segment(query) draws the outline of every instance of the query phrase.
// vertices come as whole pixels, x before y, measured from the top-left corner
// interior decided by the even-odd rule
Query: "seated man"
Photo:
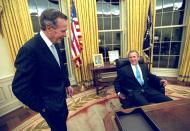
[[[153,77],[159,81],[161,82],[158,84],[163,84],[163,86],[166,86],[167,82],[166,80],[162,80],[157,76],[154,75],[150,73],[146,64],[140,64],[138,63],[139,59],[139,54],[137,51],[133,50],[129,52],[128,56],[130,64],[124,66],[118,69],[117,72],[118,77],[116,78],[118,84],[119,82],[119,87],[116,91],[118,95],[121,99],[125,99],[124,95],[125,96],[127,96],[134,106],[141,106],[149,104],[153,102],[158,103],[172,100],[172,99],[164,95],[164,93],[162,93],[152,87],[148,84],[148,80],[152,78],[150,77]]]

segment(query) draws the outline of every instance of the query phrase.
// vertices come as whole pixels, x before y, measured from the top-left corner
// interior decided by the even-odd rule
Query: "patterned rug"
[[[69,114],[67,122],[68,131],[105,131],[103,119],[106,113],[107,112],[116,111],[121,109],[121,106],[116,94],[115,93],[113,87],[109,87],[108,89],[102,90],[99,96],[96,95],[96,93],[95,89],[89,90],[76,95],[72,98],[68,98],[67,101],[69,110]],[[20,125],[16,127],[13,131],[50,131],[50,130],[47,124],[44,120],[40,115],[41,114],[38,114],[27,120]],[[188,87],[179,86],[173,85],[168,85],[166,88],[166,95],[167,95],[175,100],[177,100],[181,98],[189,98],[190,100],[190,88]]]

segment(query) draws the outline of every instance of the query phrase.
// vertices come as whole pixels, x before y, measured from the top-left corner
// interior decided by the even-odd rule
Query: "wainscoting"
[[[12,88],[11,85],[13,77],[13,75],[9,76],[7,76],[3,78],[0,78],[0,117],[20,107],[24,105],[23,104],[19,102],[19,101],[14,95],[12,92]]]
[[[17,109],[22,106],[24,105],[14,96],[14,95],[12,91],[12,87],[11,86],[13,78],[13,75],[9,76],[6,76],[2,78],[0,78],[0,117],[10,112],[15,110],[16,109]],[[73,78],[69,78],[72,85],[76,83],[74,79]]]

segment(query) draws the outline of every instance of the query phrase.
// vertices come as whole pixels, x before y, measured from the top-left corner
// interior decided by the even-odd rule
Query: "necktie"
[[[60,67],[60,63],[59,58],[57,52],[57,51],[54,45],[51,45],[51,49],[52,53],[54,56],[56,60]]]
[[[144,80],[141,78],[140,71],[137,65],[135,66],[136,68],[136,78],[141,85],[145,84],[144,83]]]

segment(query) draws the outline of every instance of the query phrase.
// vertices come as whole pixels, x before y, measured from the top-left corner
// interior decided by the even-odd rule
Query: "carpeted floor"
[[[113,89],[113,87],[110,87],[105,90],[104,90],[100,93],[100,97],[95,94],[95,89],[89,90],[82,93],[76,95],[72,98],[68,98],[67,101],[69,109],[69,115],[67,123],[68,129],[68,131],[105,131],[103,119],[106,113],[108,112],[115,111],[121,109],[121,106],[117,97]],[[41,114],[38,114],[16,127],[13,131],[48,131],[50,130],[47,125],[47,124],[40,115]],[[166,88],[166,94],[175,100],[177,100],[183,98],[189,98],[190,100],[190,88],[188,87],[179,86],[173,85],[168,85]]]

